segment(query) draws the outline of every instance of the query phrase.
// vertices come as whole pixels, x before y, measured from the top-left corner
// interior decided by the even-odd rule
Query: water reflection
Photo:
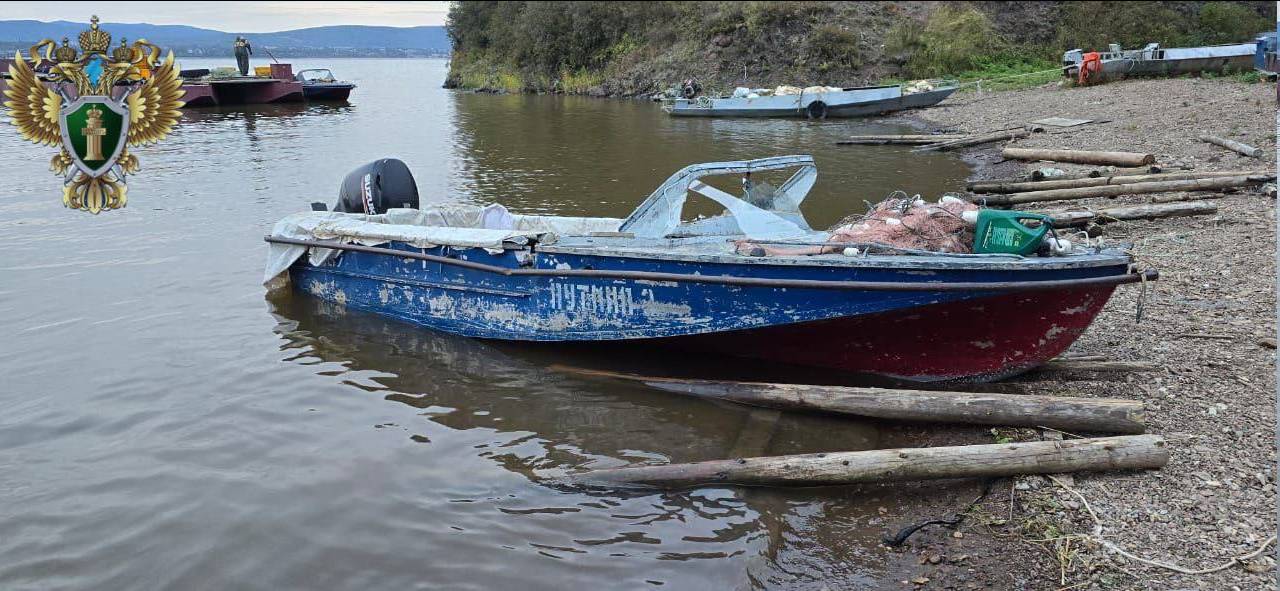
[[[666,395],[629,383],[585,378],[549,368],[553,359],[566,360],[553,350],[493,344],[424,330],[301,296],[285,294],[269,301],[286,362],[315,367],[318,373],[419,411],[422,425],[398,424],[414,442],[428,446],[447,445],[457,466],[483,460],[540,486],[515,494],[453,497],[472,511],[500,513],[506,529],[531,530],[518,537],[543,556],[595,565],[595,559],[642,561],[645,580],[697,587],[717,580],[716,587],[815,588],[838,582],[841,588],[876,588],[893,569],[894,556],[878,546],[878,537],[920,501],[946,501],[956,496],[955,486],[853,487],[799,490],[702,488],[688,491],[607,490],[567,487],[554,477],[570,470],[645,462],[692,461],[752,454],[854,450],[901,444],[907,434],[869,424],[818,416],[783,414]],[[575,356],[573,362],[595,368],[651,372],[657,366],[681,363],[674,359],[648,355],[636,361]],[[705,566],[692,570],[677,565],[693,561]],[[449,445],[451,438],[469,445]],[[971,490],[961,483],[961,497]]]
[[[785,154],[814,154],[821,175],[803,210],[814,227],[825,227],[898,189],[935,198],[959,185],[968,171],[957,159],[940,153],[910,154],[906,146],[834,146],[837,139],[856,133],[893,133],[909,129],[902,124],[875,120],[731,119],[675,118],[666,115],[652,102],[593,99],[589,97],[494,95],[453,92],[452,126],[457,130],[454,147],[473,200],[502,202],[514,210],[573,215],[625,216],[651,191],[678,169],[695,162],[757,158]],[[703,205],[692,213],[718,213],[710,205]]]
[[[378,375],[362,388],[379,393],[388,400],[427,410],[428,420],[459,430],[478,429],[531,432],[542,440],[543,455],[503,465],[531,477],[535,470],[595,467],[645,461],[692,461],[731,457],[743,438],[756,437],[743,428],[769,428],[775,436],[755,454],[868,449],[880,447],[880,433],[874,425],[813,415],[784,415],[773,424],[755,424],[752,410],[740,406],[664,394],[640,384],[582,376],[559,365],[654,375],[665,370],[686,375],[715,376],[745,363],[734,359],[704,358],[692,363],[678,355],[649,352],[633,358],[591,353],[574,347],[566,357],[564,348],[495,344],[426,330],[375,315],[351,311],[297,293],[271,299],[271,305],[292,360],[337,363],[351,371],[372,371]]]

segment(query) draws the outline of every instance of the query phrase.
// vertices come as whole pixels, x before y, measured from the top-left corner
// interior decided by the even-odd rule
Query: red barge
[[[225,78],[213,78],[205,77],[185,80],[182,87],[186,93],[184,99],[187,107],[200,107],[241,104],[258,104],[300,102],[304,101],[303,83],[294,78],[291,64],[283,63],[270,64],[270,73],[268,77],[252,76],[240,76]]]
[[[291,63],[270,64],[270,76],[240,76],[221,78],[207,77],[207,71],[199,70],[200,76],[184,76],[182,88],[185,92],[183,100],[186,107],[205,107],[225,105],[303,102],[306,98],[303,81],[295,79]],[[0,93],[7,89],[7,75],[9,67],[14,61],[10,58],[0,58]]]

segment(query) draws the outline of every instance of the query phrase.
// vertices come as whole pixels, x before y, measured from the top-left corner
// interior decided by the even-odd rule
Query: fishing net
[[[962,218],[964,211],[978,211],[978,206],[958,198],[945,196],[936,203],[928,203],[918,197],[909,197],[898,192],[902,197],[891,196],[875,205],[865,214],[846,218],[831,229],[831,243],[869,243],[908,249],[948,253],[971,253],[973,244],[973,228]]]
[[[897,191],[882,201],[870,206],[867,212],[846,217],[830,229],[827,245],[794,247],[780,246],[746,240],[736,242],[736,253],[758,256],[814,255],[843,252],[847,248],[854,248],[861,252],[873,249],[889,253],[922,252],[955,253],[971,253],[974,240],[973,227],[963,218],[964,212],[976,212],[979,207],[962,199],[946,195],[936,203],[928,203],[916,196],[912,197]]]

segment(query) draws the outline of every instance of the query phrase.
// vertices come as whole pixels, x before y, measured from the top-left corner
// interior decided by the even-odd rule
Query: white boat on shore
[[[920,86],[891,85],[847,88],[823,87],[811,87],[794,94],[762,94],[752,93],[746,96],[679,98],[666,101],[663,106],[664,111],[674,116],[713,117],[805,117],[813,119],[824,119],[828,117],[864,117],[908,109],[932,106],[942,101],[959,88],[953,84]]]

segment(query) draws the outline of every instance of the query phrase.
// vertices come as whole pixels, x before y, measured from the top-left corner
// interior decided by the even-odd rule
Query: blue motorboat
[[[747,161],[695,164],[672,175],[626,219],[519,215],[497,205],[454,204],[378,211],[374,188],[395,185],[367,174],[351,182],[363,192],[341,211],[307,211],[280,220],[266,240],[272,245],[265,279],[278,282],[288,277],[297,291],[355,309],[386,315],[431,329],[476,338],[535,342],[621,342],[710,351],[783,363],[827,367],[914,380],[992,379],[1024,371],[1062,353],[1087,327],[1118,285],[1156,277],[1135,270],[1132,259],[1122,251],[1080,249],[1066,256],[959,255],[862,248],[855,257],[837,252],[807,256],[763,256],[734,247],[738,240],[774,244],[827,244],[830,234],[810,229],[799,208],[818,176],[810,156],[785,156]],[[779,188],[735,196],[703,182],[714,175],[758,175],[777,170],[796,170]],[[681,213],[691,194],[709,198],[725,209],[722,215],[682,222]]]

